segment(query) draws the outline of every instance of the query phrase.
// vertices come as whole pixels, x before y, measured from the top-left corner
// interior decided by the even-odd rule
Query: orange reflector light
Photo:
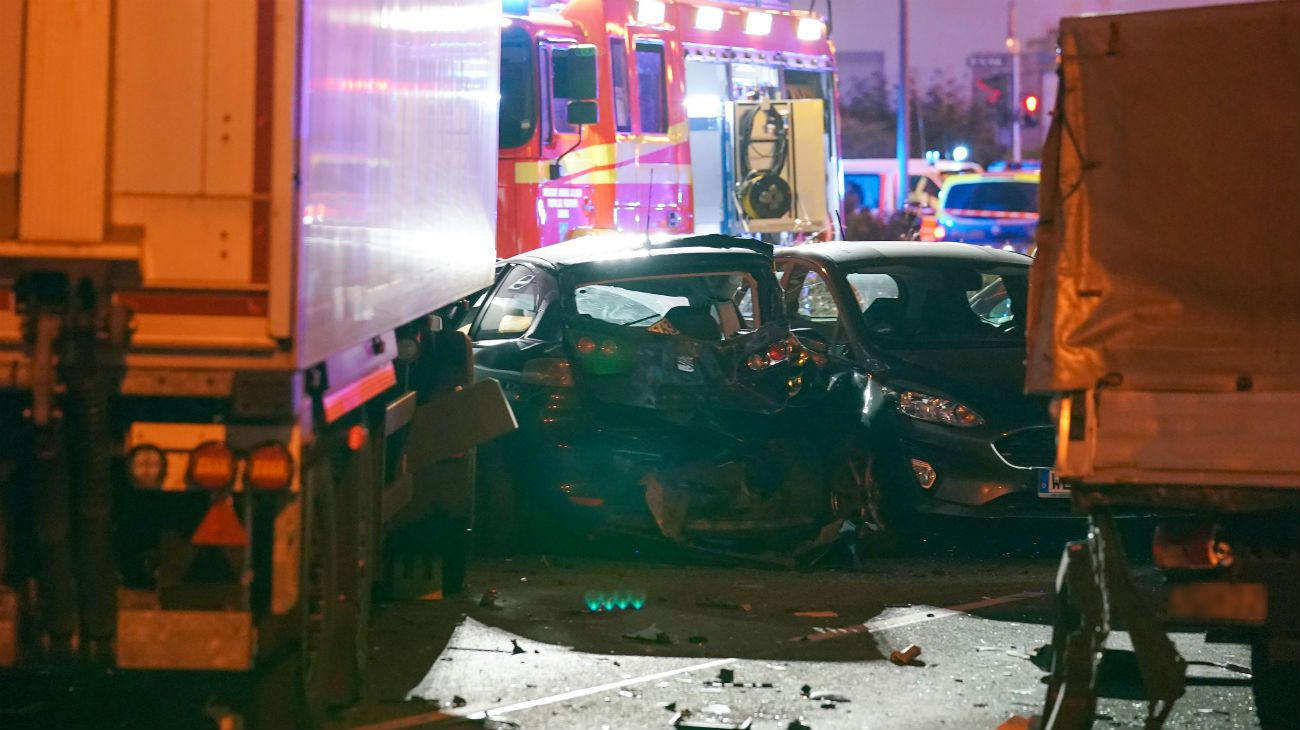
[[[201,444],[190,453],[186,480],[192,485],[214,490],[227,488],[232,484],[235,472],[235,461],[233,452],[222,442],[210,441]]]
[[[364,446],[368,437],[368,432],[364,425],[357,424],[350,427],[347,433],[346,442],[349,449],[353,451],[357,451]]]
[[[575,346],[579,353],[584,354],[590,354],[595,351],[596,345],[594,341],[589,338],[583,337],[578,339]]]
[[[287,488],[292,482],[294,463],[291,455],[286,447],[279,443],[272,442],[257,446],[250,451],[247,462],[248,466],[245,481],[254,488],[261,490],[275,490]]]
[[[191,538],[191,544],[204,547],[242,547],[248,545],[248,534],[239,520],[233,505],[233,499],[229,494],[215,500]]]

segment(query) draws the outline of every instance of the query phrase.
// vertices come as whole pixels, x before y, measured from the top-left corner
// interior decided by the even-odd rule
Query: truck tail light
[[[287,488],[291,485],[294,471],[294,462],[292,456],[286,447],[279,443],[271,442],[254,447],[248,454],[246,482],[254,488],[260,490],[279,490]]]
[[[199,445],[190,454],[186,480],[192,485],[215,490],[227,488],[233,483],[235,474],[235,460],[233,452],[222,442],[210,441]]]
[[[947,232],[945,227],[941,225],[937,225],[932,229],[931,235],[934,241],[943,241],[946,236]]]
[[[1234,558],[1231,546],[1221,535],[1217,525],[1206,523],[1163,523],[1156,528],[1152,547],[1153,561],[1158,568],[1166,570],[1209,570],[1232,565]]]
[[[159,448],[149,445],[140,445],[131,450],[127,458],[127,465],[128,475],[133,486],[137,488],[148,489],[161,489],[165,480],[167,468],[167,461],[166,454]]]

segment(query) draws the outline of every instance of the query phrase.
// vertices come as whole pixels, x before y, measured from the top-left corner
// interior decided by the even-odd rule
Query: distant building
[[[881,51],[842,51],[837,54],[837,64],[840,96],[845,99],[851,99],[864,93],[871,89],[886,85],[885,72],[885,53]]]

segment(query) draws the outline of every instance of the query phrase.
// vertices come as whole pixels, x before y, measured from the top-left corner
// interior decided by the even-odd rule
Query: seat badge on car
[[[695,371],[695,358],[691,356],[676,356],[676,366],[678,370],[683,372],[692,373]]]

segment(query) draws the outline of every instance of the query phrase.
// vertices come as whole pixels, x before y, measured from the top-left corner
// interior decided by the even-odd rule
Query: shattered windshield
[[[930,263],[923,265],[905,265],[848,273],[847,278],[870,337],[881,346],[902,348],[968,346],[1023,346],[1027,291],[1027,269],[1020,267],[984,268],[961,262]]]
[[[723,272],[622,280],[585,284],[576,288],[573,294],[574,307],[579,317],[662,334],[683,334],[696,339],[715,340],[729,337],[740,331],[757,326],[759,313],[748,304],[756,299],[753,294],[756,278],[748,272]],[[741,303],[747,305],[742,313]]]

